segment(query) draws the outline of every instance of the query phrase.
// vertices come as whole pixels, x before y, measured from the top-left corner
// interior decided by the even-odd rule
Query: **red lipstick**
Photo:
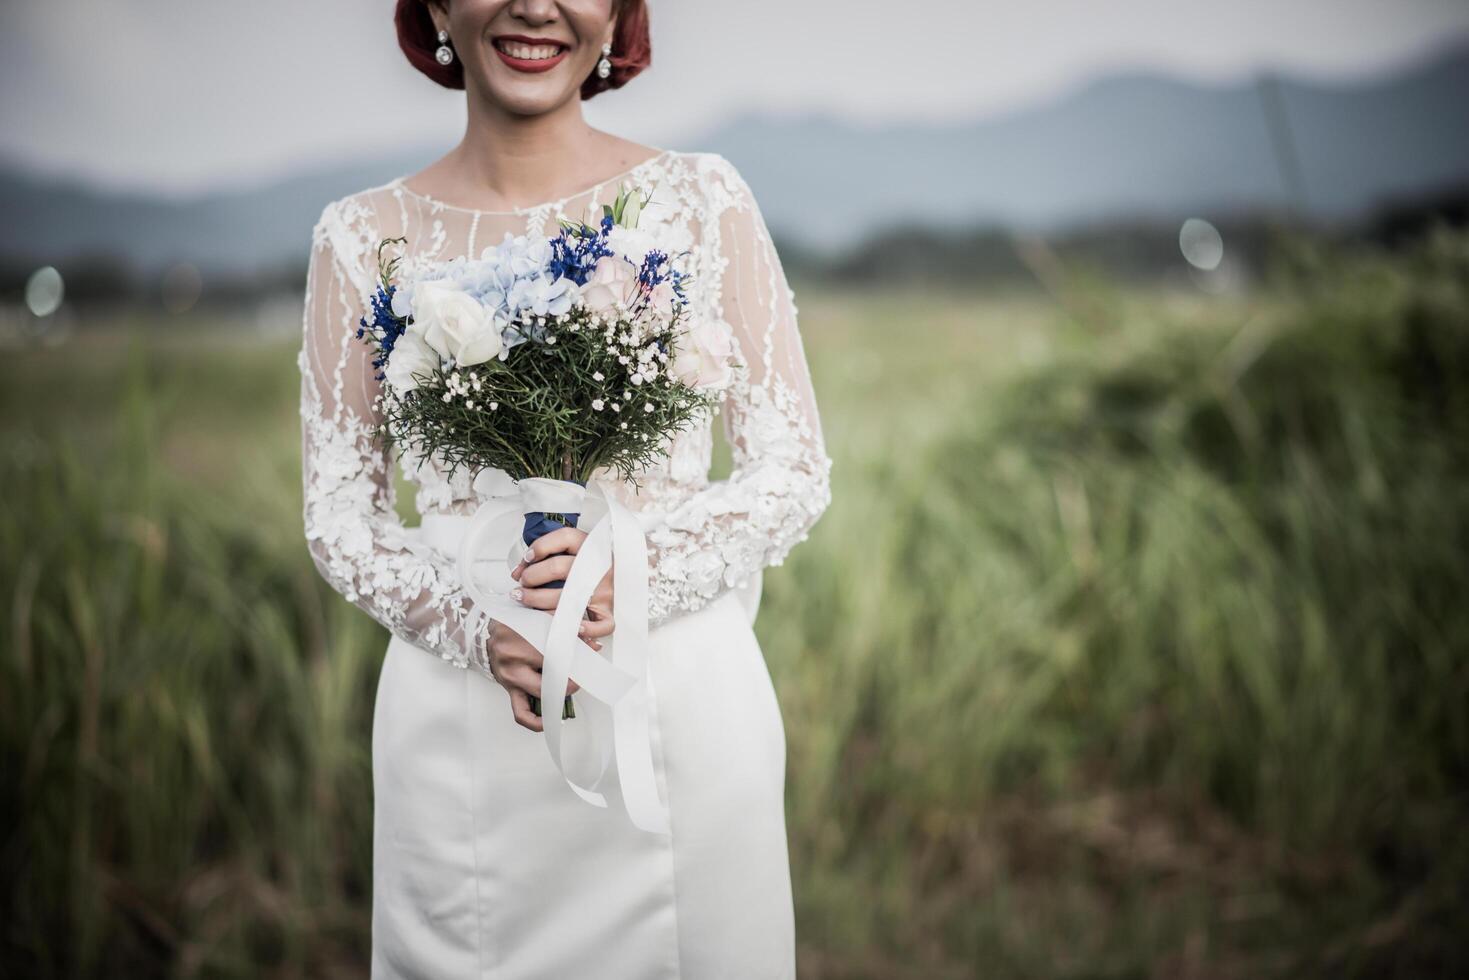
[[[548,71],[563,61],[570,48],[563,42],[547,38],[537,38],[520,35],[499,35],[492,38],[492,46],[502,61],[514,70],[527,73],[538,73]],[[559,51],[551,57],[542,59],[522,59],[511,56],[500,48],[500,42],[511,42],[535,46],[555,46]]]

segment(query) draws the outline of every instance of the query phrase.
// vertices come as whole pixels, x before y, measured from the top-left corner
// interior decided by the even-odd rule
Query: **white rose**
[[[412,284],[395,288],[391,302],[391,308],[394,315],[401,319],[407,319],[412,313]]]
[[[732,365],[733,349],[729,326],[721,321],[700,321],[680,336],[678,352],[671,366],[671,373],[682,383],[693,388],[721,388],[729,383]]]
[[[610,256],[599,259],[587,281],[579,290],[585,307],[595,312],[613,312],[628,304],[634,295],[637,287],[637,269],[622,259]]]
[[[425,341],[418,331],[411,329],[400,336],[395,343],[384,372],[388,384],[396,391],[401,393],[409,391],[416,387],[419,381],[413,375],[429,376],[439,365],[439,356]]]
[[[607,243],[616,255],[623,257],[637,267],[641,266],[648,252],[654,249],[657,243],[653,235],[645,230],[614,225],[610,230],[607,237]]]
[[[503,345],[500,328],[492,311],[487,309],[476,299],[460,290],[445,279],[417,283],[414,291],[413,308],[415,325],[421,328],[424,341],[441,355],[452,358],[460,367],[482,363],[498,355]]]

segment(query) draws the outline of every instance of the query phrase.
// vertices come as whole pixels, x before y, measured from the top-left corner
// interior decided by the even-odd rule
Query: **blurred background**
[[[654,67],[626,89],[587,104],[593,124],[657,146],[724,153],[753,185],[795,285],[834,468],[834,504],[784,566],[768,571],[758,630],[787,720],[788,814],[803,978],[1469,976],[1469,316],[1469,8],[1461,0],[1034,3],[652,0]],[[388,0],[202,4],[171,0],[0,3],[0,769],[0,974],[8,976],[354,976],[366,973],[371,831],[369,720],[386,634],[318,579],[302,539],[296,354],[310,229],[325,202],[427,166],[463,134],[463,99],[415,74],[397,51]]]

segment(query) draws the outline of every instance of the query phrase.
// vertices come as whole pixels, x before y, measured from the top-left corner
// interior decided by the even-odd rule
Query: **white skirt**
[[[598,786],[609,802],[603,809],[578,798],[554,765],[541,735],[515,724],[506,691],[489,677],[456,668],[394,636],[388,647],[376,697],[372,746],[375,806],[372,935],[372,978],[523,980],[594,978],[601,980],[772,980],[795,977],[794,925],[784,812],[785,734],[775,691],[751,624],[749,594],[731,591],[697,611],[677,616],[650,631],[648,669],[652,754],[659,792],[670,808],[671,835],[647,833],[630,824],[619,793],[615,759]],[[574,695],[578,717],[564,724],[569,773],[584,766],[583,785],[595,776],[602,706],[580,692]],[[422,538],[452,554],[463,529],[462,518],[424,518]]]

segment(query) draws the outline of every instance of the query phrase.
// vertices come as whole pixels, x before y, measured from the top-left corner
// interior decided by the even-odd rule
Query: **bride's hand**
[[[487,647],[491,675],[506,689],[510,697],[513,714],[517,723],[536,733],[543,731],[543,720],[532,711],[529,696],[541,697],[543,655],[535,646],[506,624],[495,621]],[[580,688],[568,678],[567,694],[571,694]]]
[[[567,579],[574,559],[588,535],[585,531],[572,527],[563,527],[539,537],[527,550],[526,555],[511,572],[511,577],[519,583],[521,595],[511,595],[527,607],[553,611],[557,609],[562,591],[560,587],[540,588],[544,583]],[[578,631],[581,638],[595,649],[600,650],[602,645],[595,638],[609,635],[614,631],[613,575],[610,567],[591,595]]]

